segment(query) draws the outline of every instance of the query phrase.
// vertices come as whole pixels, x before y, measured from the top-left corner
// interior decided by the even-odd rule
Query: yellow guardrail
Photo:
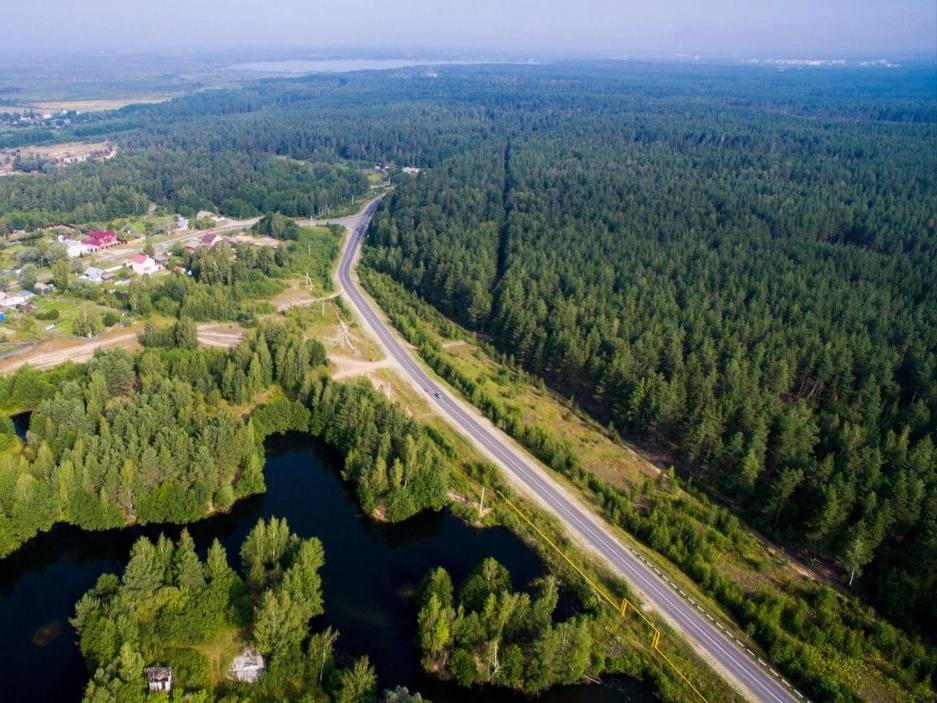
[[[579,574],[600,597],[615,609],[623,618],[627,616],[629,608],[639,616],[651,630],[651,647],[654,652],[661,657],[702,702],[708,703],[707,699],[693,684],[689,679],[660,648],[661,631],[642,611],[624,596],[620,603],[614,599],[561,549],[518,507],[503,494],[496,490],[501,499],[526,523],[568,564]]]

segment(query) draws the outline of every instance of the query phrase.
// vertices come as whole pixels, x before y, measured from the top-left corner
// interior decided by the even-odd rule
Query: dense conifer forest
[[[559,598],[558,585],[554,577],[547,577],[537,584],[535,595],[513,591],[509,571],[494,559],[485,559],[456,591],[448,572],[440,567],[428,574],[421,596],[421,608],[418,616],[419,638],[424,668],[440,676],[453,678],[462,686],[491,683],[531,693],[537,692],[556,684],[575,683],[604,663],[604,653],[600,644],[593,641],[594,618],[580,616],[557,623],[552,622]]]
[[[287,225],[282,215],[307,216],[335,210],[366,193],[375,164],[395,185],[370,229],[364,263],[407,287],[624,436],[669,453],[685,478],[755,528],[833,567],[839,581],[911,633],[937,629],[937,218],[937,111],[932,68],[803,70],[628,63],[401,71],[265,81],[244,89],[207,92],[163,103],[84,116],[59,133],[29,128],[0,135],[0,146],[106,137],[119,147],[117,157],[42,174],[0,179],[0,231],[51,223],[91,224],[142,212],[152,202],[164,212],[212,209],[234,217],[264,216],[256,230],[283,239],[280,252],[197,253],[184,260],[193,275],[130,285],[119,304],[174,317],[173,327],[152,326],[142,338],[148,352],[131,364],[125,391],[101,394],[116,373],[97,360],[90,370],[18,374],[0,386],[5,409],[35,409],[34,428],[19,467],[0,465],[1,536],[7,549],[44,525],[28,524],[47,503],[60,520],[93,512],[109,525],[129,516],[119,466],[143,467],[142,445],[110,446],[108,437],[79,442],[54,420],[74,405],[74,423],[103,402],[104,429],[156,411],[156,388],[179,403],[158,410],[219,424],[226,403],[241,404],[272,383],[288,395],[255,411],[250,424],[233,417],[232,434],[302,428],[324,437],[347,455],[345,470],[367,510],[398,520],[444,501],[447,458],[431,436],[366,386],[336,384],[307,369],[324,361],[322,350],[289,330],[258,332],[230,354],[192,351],[192,320],[250,320],[283,271],[303,271],[302,250],[338,246]],[[605,507],[701,582],[717,578],[677,553],[679,519],[652,525],[629,509],[627,496],[607,494]],[[217,476],[186,475],[201,510],[238,492],[242,457],[215,464]],[[119,460],[111,473],[92,471],[78,493],[49,482],[48,465],[95,466],[104,450]],[[910,679],[929,677],[929,655],[920,648],[899,655]],[[160,510],[152,485],[132,494],[133,511]],[[187,457],[198,455],[204,432],[174,438]],[[414,177],[399,170],[408,164],[425,170]],[[538,437],[541,455],[554,445]]]
[[[16,451],[13,424],[6,415],[0,425],[0,442],[6,450],[0,458],[0,555],[6,555],[36,534],[61,521],[94,530],[150,523],[187,523],[230,508],[238,498],[264,491],[262,440],[274,432],[303,431],[322,438],[345,457],[344,477],[355,484],[363,510],[399,522],[424,509],[440,510],[445,503],[452,463],[451,450],[366,382],[340,385],[322,374],[326,351],[317,340],[305,340],[301,329],[287,324],[267,325],[230,351],[194,349],[194,334],[179,333],[184,320],[166,328],[148,327],[141,337],[148,350],[134,358],[121,351],[98,352],[90,364],[41,372],[25,367],[0,383],[0,403],[4,408],[32,411],[25,446]],[[265,390],[274,396],[255,408],[254,398]],[[237,407],[252,408],[246,420]]]
[[[937,567],[937,489],[934,404],[937,399],[937,236],[933,211],[937,154],[937,132],[931,118],[920,124],[887,122],[854,112],[852,119],[795,116],[702,98],[689,115],[668,99],[643,112],[629,95],[614,118],[597,109],[530,134],[518,130],[449,160],[397,190],[373,225],[368,263],[407,284],[454,319],[491,336],[502,351],[580,401],[625,434],[671,447],[715,493],[733,502],[762,530],[833,558],[854,586],[866,590],[891,617],[911,627],[937,622],[933,597]],[[830,91],[828,113],[855,110]]]

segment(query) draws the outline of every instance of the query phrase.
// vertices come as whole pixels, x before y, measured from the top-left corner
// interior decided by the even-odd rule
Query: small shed
[[[171,667],[152,666],[144,668],[143,672],[146,679],[149,691],[154,692],[170,692],[173,684],[173,674]]]
[[[102,279],[102,270],[96,267],[92,266],[88,266],[84,271],[83,278],[92,282],[100,283]]]
[[[234,658],[230,670],[231,674],[239,681],[249,683],[254,683],[259,680],[265,668],[265,664],[263,656],[255,650],[251,649],[246,649],[238,656]]]

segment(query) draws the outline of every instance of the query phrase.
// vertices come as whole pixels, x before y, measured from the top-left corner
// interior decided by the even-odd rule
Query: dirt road
[[[97,349],[121,348],[131,353],[143,349],[137,338],[143,328],[139,323],[129,327],[109,331],[96,338],[85,340],[75,337],[50,340],[25,351],[0,360],[0,375],[8,374],[25,365],[38,369],[47,369],[68,361],[75,363],[84,363],[90,360]],[[234,347],[245,338],[246,332],[238,326],[230,323],[205,323],[197,326],[197,339],[204,346],[226,349]]]

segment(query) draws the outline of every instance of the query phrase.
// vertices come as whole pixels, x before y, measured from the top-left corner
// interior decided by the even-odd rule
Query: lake
[[[227,67],[227,70],[276,74],[291,74],[328,73],[395,69],[426,66],[430,68],[451,65],[461,66],[494,63],[494,60],[456,60],[412,58],[379,59],[351,58],[319,58],[309,59],[269,60],[238,63]],[[515,60],[501,59],[496,63],[519,63]]]
[[[378,524],[363,516],[350,489],[339,477],[340,457],[308,435],[293,433],[267,440],[266,494],[239,502],[231,512],[190,525],[189,530],[202,552],[217,536],[235,562],[241,541],[260,517],[283,516],[292,530],[302,536],[317,536],[324,544],[326,561],[322,571],[326,614],[313,620],[314,630],[330,625],[341,631],[336,650],[341,655],[369,655],[377,671],[381,689],[402,683],[437,703],[528,700],[515,693],[489,689],[466,690],[424,676],[413,643],[416,632],[415,591],[428,569],[444,565],[458,584],[483,557],[492,556],[511,569],[516,589],[545,573],[545,565],[536,553],[513,534],[501,528],[475,529],[446,512],[421,514],[399,525]],[[103,532],[86,532],[70,526],[60,526],[34,539],[0,563],[0,661],[4,661],[4,700],[42,702],[79,701],[88,676],[68,620],[78,599],[105,572],[120,573],[134,541],[140,536],[179,535],[180,526],[150,526]],[[536,700],[551,703],[597,703],[656,700],[647,686],[624,677],[606,677],[604,684],[553,689]],[[17,429],[25,429],[23,418],[17,418]]]

